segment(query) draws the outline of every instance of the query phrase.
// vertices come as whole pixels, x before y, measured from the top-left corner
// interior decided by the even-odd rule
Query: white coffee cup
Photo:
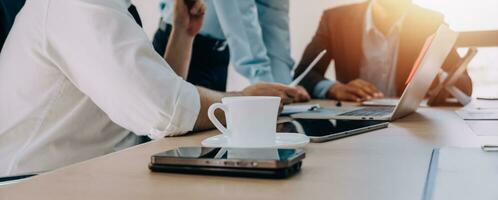
[[[216,103],[210,106],[208,112],[208,116],[211,121],[220,132],[226,136],[229,145],[233,147],[251,147],[266,146],[266,147],[275,145],[276,131],[276,127],[280,102],[280,97],[247,96],[245,97],[226,97],[222,99],[222,103]],[[219,121],[214,114],[216,109],[220,109],[224,111],[226,117],[227,127],[224,127]]]

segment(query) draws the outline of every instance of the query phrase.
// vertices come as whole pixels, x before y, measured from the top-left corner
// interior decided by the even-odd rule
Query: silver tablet
[[[280,124],[279,124],[278,128],[278,132],[290,132],[306,134],[310,139],[313,143],[324,142],[341,138],[359,134],[368,132],[384,128],[387,128],[389,123],[385,121],[361,120],[339,120],[317,119],[298,119]]]

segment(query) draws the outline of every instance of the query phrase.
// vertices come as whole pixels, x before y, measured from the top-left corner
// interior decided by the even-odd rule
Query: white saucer
[[[257,146],[257,145],[245,147],[248,148],[298,148],[303,147],[310,142],[310,140],[306,135],[295,133],[278,133],[277,132],[276,137],[275,145],[271,146]],[[238,147],[236,146],[230,146],[228,143],[226,136],[221,134],[222,135],[217,135],[206,139],[201,142],[202,146],[207,147]]]

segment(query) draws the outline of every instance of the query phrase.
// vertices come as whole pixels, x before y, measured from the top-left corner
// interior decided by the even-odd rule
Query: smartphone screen
[[[168,151],[155,155],[159,157],[180,158],[189,159],[223,159],[252,160],[271,160],[284,161],[291,160],[302,153],[302,150],[288,149],[266,149],[244,148],[218,148],[196,147],[182,147],[177,149]]]
[[[305,154],[303,150],[295,149],[282,149],[228,148],[185,147],[180,148],[153,155],[149,167],[152,171],[159,172],[184,173],[195,174],[217,175],[230,176],[252,177],[271,178],[286,178],[300,171]]]

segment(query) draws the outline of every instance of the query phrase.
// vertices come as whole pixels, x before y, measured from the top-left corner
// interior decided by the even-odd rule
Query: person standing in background
[[[194,42],[192,56],[187,81],[197,85],[220,91],[225,91],[228,68],[231,59],[237,71],[250,80],[251,83],[266,82],[275,82],[287,84],[292,81],[291,71],[294,63],[290,55],[289,10],[289,0],[273,0],[269,1],[259,0],[206,0],[207,9],[204,24]],[[163,55],[171,32],[173,1],[161,0],[162,17],[159,28],[154,38],[154,47],[159,54]],[[307,94],[304,89],[300,88],[301,92]]]

